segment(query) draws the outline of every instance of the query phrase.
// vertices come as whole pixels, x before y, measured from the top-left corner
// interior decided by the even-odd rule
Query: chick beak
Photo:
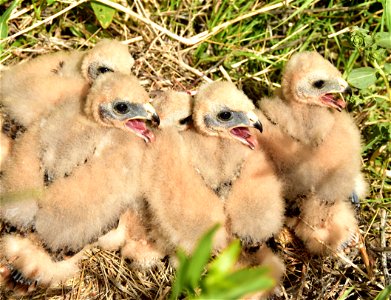
[[[152,131],[147,128],[146,124],[146,120],[150,120],[153,126],[157,127],[160,123],[160,119],[152,105],[150,103],[146,103],[141,106],[143,111],[139,117],[132,118],[126,121],[126,126],[134,132],[135,134],[144,139],[147,143],[155,141],[155,136]]]
[[[258,147],[258,142],[256,136],[251,134],[250,129],[249,131],[248,127],[253,127],[257,129],[261,132],[263,131],[262,125],[257,116],[252,112],[248,112],[247,115],[248,123],[246,124],[248,125],[235,127],[230,130],[231,135],[238,139],[243,143],[245,144],[253,150]]]
[[[145,111],[147,112],[147,119],[151,120],[152,124],[154,127],[158,127],[160,124],[160,119],[158,115],[153,107],[150,103],[145,103],[147,104],[144,104]]]
[[[337,109],[339,112],[346,107],[346,103],[344,99],[343,98],[336,95],[334,94],[347,93],[351,95],[352,91],[350,87],[346,81],[339,77],[338,82],[339,87],[337,89],[329,91],[328,93],[321,96],[321,100],[323,104],[329,107]]]
[[[247,115],[250,123],[252,127],[253,127],[259,130],[261,134],[263,131],[263,127],[260,121],[256,115],[255,113],[251,112],[250,111]]]
[[[350,86],[347,86],[343,92],[350,96],[352,96],[353,92]]]

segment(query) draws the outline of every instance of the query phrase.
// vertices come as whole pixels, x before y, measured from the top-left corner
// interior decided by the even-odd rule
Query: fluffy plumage
[[[158,91],[156,96],[153,100],[153,105],[157,112],[161,120],[159,128],[166,129],[164,128],[176,127],[179,131],[188,129],[191,120],[192,108],[192,97],[188,93],[184,92],[179,92],[171,90],[167,90],[165,91]]]
[[[362,181],[360,170],[360,134],[351,117],[345,112],[340,112],[345,106],[345,102],[333,94],[346,92],[350,89],[338,70],[316,52],[304,52],[292,56],[284,71],[281,88],[276,97],[263,99],[257,103],[260,108],[259,116],[265,120],[265,133],[259,139],[261,145],[272,160],[280,177],[284,183],[284,196],[287,200],[288,216],[296,216],[287,222],[313,253],[323,253],[327,249],[338,250],[351,236],[358,226],[353,211],[349,205],[345,204],[354,189],[356,180]]]
[[[8,156],[10,152],[11,146],[11,139],[8,137],[2,132],[0,132],[0,171],[1,169],[2,164]],[[0,118],[0,131],[3,126],[3,119],[1,115]]]
[[[77,251],[100,237],[108,230],[115,226],[122,213],[127,209],[137,210],[137,195],[140,183],[141,162],[146,145],[143,139],[148,142],[154,140],[154,135],[146,126],[145,121],[159,123],[159,118],[150,104],[148,95],[134,77],[117,73],[110,73],[101,76],[95,81],[84,104],[77,99],[69,99],[56,107],[56,110],[42,121],[35,124],[15,145],[15,152],[22,144],[26,151],[13,153],[5,173],[4,181],[8,189],[12,188],[14,178],[8,176],[16,173],[14,161],[21,168],[18,172],[25,171],[42,182],[37,183],[43,191],[39,197],[29,198],[23,202],[15,201],[1,203],[2,218],[14,225],[15,219],[23,218],[26,201],[35,207],[35,214],[30,214],[29,224],[33,224],[40,239],[47,249],[54,251],[65,250]],[[20,156],[26,159],[32,158],[37,166],[31,170],[30,165],[18,164]],[[76,153],[65,165],[57,162],[68,160],[67,153]],[[44,171],[50,179],[44,188]],[[27,147],[29,138],[32,142],[31,148]],[[41,250],[37,255],[46,256]]]
[[[25,294],[34,290],[37,286],[46,287],[59,282],[64,281],[73,276],[78,272],[78,261],[84,256],[82,251],[68,259],[60,261],[54,261],[41,244],[39,240],[33,233],[26,237],[22,237],[17,235],[8,235],[2,238],[0,246],[4,257],[7,261],[12,263],[12,267],[8,265],[0,267],[0,282],[10,289],[16,289],[17,292]]]
[[[84,52],[79,51],[59,52],[47,55],[43,55],[31,60],[12,67],[4,71],[0,79],[0,104],[4,107],[4,111],[13,119],[23,126],[27,127],[55,104],[60,102],[70,96],[80,95],[82,98],[88,92],[89,86],[99,75],[108,72],[117,72],[129,74],[134,61],[128,51],[127,46],[113,40],[102,40],[91,50]]]
[[[176,127],[168,128],[157,134],[157,141],[147,151],[151,162],[158,160],[159,166],[152,175],[145,174],[152,182],[146,190],[149,213],[154,223],[152,234],[169,254],[177,245],[188,251],[192,250],[199,237],[216,222],[223,225],[214,240],[214,249],[218,251],[232,238],[239,237],[245,246],[258,245],[270,237],[280,229],[284,210],[280,190],[280,184],[273,173],[272,167],[266,160],[262,151],[253,151],[257,146],[255,135],[249,128],[254,127],[262,131],[261,123],[253,112],[254,107],[247,97],[230,82],[217,82],[201,87],[194,100],[192,115],[192,127],[184,131],[178,131]]]

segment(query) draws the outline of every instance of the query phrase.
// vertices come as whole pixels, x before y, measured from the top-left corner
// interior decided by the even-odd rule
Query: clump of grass
[[[390,80],[391,53],[388,47],[377,47],[372,54],[380,48],[384,49],[380,57],[371,55],[371,49],[357,45],[353,31],[355,27],[364,30],[369,37],[391,32],[391,0],[351,1],[325,1],[313,0],[275,1],[210,0],[121,1],[114,3],[98,0],[114,8],[111,22],[107,28],[103,28],[90,1],[58,1],[54,0],[16,1],[0,1],[0,11],[4,12],[13,5],[9,15],[0,20],[0,63],[3,68],[40,54],[67,49],[86,49],[94,45],[100,38],[114,38],[125,41],[137,60],[133,72],[149,90],[172,88],[179,90],[195,90],[202,81],[216,80],[221,78],[234,81],[253,99],[272,94],[279,85],[283,66],[292,53],[304,50],[317,50],[336,65],[348,79],[354,69],[368,67],[376,69],[375,81],[364,88],[355,88],[348,107],[361,131],[363,139],[362,155],[364,172],[370,183],[370,195],[362,200],[359,210],[360,227],[368,250],[370,265],[368,270],[359,254],[343,264],[330,258],[313,258],[303,250],[303,245],[288,231],[283,231],[278,240],[277,247],[283,255],[287,265],[287,275],[281,286],[281,292],[275,299],[372,299],[390,283],[390,271],[391,186],[390,162],[391,146],[390,110],[391,100],[387,84]],[[110,277],[122,276],[119,271],[121,267],[131,272],[130,266],[113,254],[105,254],[107,261],[98,253],[94,252],[91,260],[85,262],[88,275],[82,281],[97,289],[104,290],[104,295],[114,298],[121,294],[114,281],[108,279],[105,269],[112,262]],[[165,294],[152,289],[157,297],[168,295],[171,281],[164,278],[164,273],[149,274],[158,278],[150,284],[156,285],[159,280],[168,289]],[[72,294],[71,299],[93,297],[86,294]],[[69,295],[66,288],[61,293]],[[45,295],[37,293],[35,297]],[[123,297],[130,296],[123,292]]]

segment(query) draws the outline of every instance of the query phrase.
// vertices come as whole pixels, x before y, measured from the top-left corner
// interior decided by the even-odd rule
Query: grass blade
[[[8,8],[3,14],[0,18],[0,39],[4,39],[5,38],[8,36],[8,25],[7,23],[12,13],[12,12],[18,5],[21,1],[19,0],[15,0]]]

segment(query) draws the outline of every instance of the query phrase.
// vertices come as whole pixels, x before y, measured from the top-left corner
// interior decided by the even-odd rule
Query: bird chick
[[[121,249],[121,256],[131,260],[133,267],[144,269],[152,267],[157,262],[165,256],[164,252],[158,249],[154,243],[153,239],[149,238],[148,229],[148,224],[144,221],[149,218],[144,214],[135,212],[134,210],[127,210],[120,218],[118,227],[99,238],[98,245],[102,248],[108,250],[116,250]],[[153,104],[159,116],[160,120],[159,131],[172,130],[180,131],[185,130],[189,127],[189,118],[191,121],[191,112],[192,100],[190,95],[186,93],[170,90],[165,91],[159,91],[151,93],[153,100]],[[150,167],[144,166],[143,170],[147,170],[155,167],[152,165],[161,160],[157,156],[153,161],[149,156],[149,161],[154,162]],[[145,179],[148,184],[151,181],[148,174]],[[143,173],[149,174],[147,171]]]
[[[44,113],[50,110],[56,104],[70,96],[74,96],[79,95],[83,98],[88,91],[90,84],[101,74],[108,72],[117,72],[128,74],[135,61],[128,51],[128,47],[115,40],[101,40],[93,49],[84,52],[80,51],[64,51],[40,56],[31,60],[12,67],[4,71],[0,79],[0,104],[9,117],[21,125],[27,127],[35,121]]]
[[[156,240],[162,244],[168,254],[178,246],[189,252],[193,250],[195,244],[204,232],[216,223],[223,225],[214,240],[214,251],[220,250],[233,238],[239,237],[245,246],[259,245],[279,230],[282,225],[283,207],[280,184],[273,173],[272,167],[267,161],[262,151],[253,151],[257,146],[257,140],[251,128],[262,131],[262,125],[253,111],[254,107],[250,100],[231,83],[225,82],[216,82],[201,87],[194,99],[192,113],[192,124],[188,130],[178,131],[175,126],[159,132],[156,143],[149,148],[147,157],[152,161],[159,161],[159,169],[150,169],[154,171],[154,175],[146,174],[152,182],[147,188],[145,197],[148,203],[148,211],[154,225],[150,226],[159,232],[154,233]],[[262,171],[258,168],[262,165]]]
[[[191,122],[192,106],[192,97],[188,93],[184,92],[180,92],[171,90],[165,91],[158,91],[156,96],[153,100],[153,105],[157,112],[160,118],[160,124],[159,128],[163,130],[168,127],[176,127],[180,131],[188,129]]]
[[[85,163],[94,155],[99,155],[99,151],[110,143],[110,130],[104,130],[116,127],[135,133],[147,141],[153,140],[154,136],[145,126],[141,118],[152,118],[156,120],[157,116],[149,103],[141,104],[135,104],[128,101],[132,95],[140,101],[148,101],[148,96],[134,77],[111,74],[103,75],[104,79],[100,80],[92,87],[85,103],[81,103],[78,97],[72,98],[57,106],[54,111],[30,128],[17,142],[11,158],[6,162],[2,182],[2,217],[14,226],[25,227],[31,224],[36,211],[35,202],[23,194],[32,194],[32,198],[43,191],[44,185],[64,176],[69,176],[74,168]],[[133,114],[140,114],[140,119],[126,119]],[[21,201],[9,201],[5,199],[16,196]],[[118,100],[111,102],[115,95],[119,96]],[[26,213],[19,213],[20,209],[27,210]],[[15,205],[19,209],[14,209]]]
[[[349,92],[350,88],[339,71],[319,54],[315,52],[304,52],[293,55],[285,68],[282,79],[281,89],[275,97],[263,99],[257,103],[260,110],[258,115],[265,119],[265,134],[258,138],[261,146],[274,163],[278,174],[284,184],[284,196],[287,200],[288,218],[287,223],[304,242],[310,251],[318,254],[339,249],[347,242],[358,227],[352,208],[346,203],[354,188],[357,180],[362,181],[360,170],[360,134],[351,117],[345,112],[340,112],[345,106],[345,102],[335,94]]]
[[[95,81],[82,108],[77,98],[68,100],[57,106],[55,110],[64,110],[62,122],[52,124],[53,119],[47,118],[43,124],[39,122],[36,127],[43,135],[38,135],[37,152],[35,148],[24,156],[36,155],[40,164],[37,171],[46,169],[45,160],[40,157],[46,155],[44,145],[51,145],[51,140],[47,140],[44,144],[42,139],[48,138],[46,130],[50,125],[54,136],[51,137],[56,145],[56,140],[72,136],[74,142],[63,147],[72,148],[73,152],[85,153],[84,144],[93,146],[93,150],[88,157],[80,160],[81,164],[75,164],[69,174],[58,172],[60,176],[51,181],[35,201],[37,209],[32,221],[38,236],[47,249],[53,252],[62,251],[78,251],[101,236],[108,230],[115,226],[122,213],[127,209],[137,209],[136,199],[140,183],[139,179],[143,154],[146,142],[154,141],[154,135],[146,126],[146,120],[159,124],[159,118],[150,103],[148,95],[134,77],[117,73],[110,73],[101,76]],[[18,265],[18,270],[26,277],[33,279],[29,273],[24,273],[23,268]],[[70,264],[64,263],[64,273],[60,270],[55,271],[66,275]],[[54,151],[51,156],[56,158],[67,159]],[[41,257],[46,257],[45,250],[42,249],[36,253]],[[12,208],[14,213],[18,209],[23,210],[16,202]],[[7,216],[7,205],[2,205],[3,215]],[[55,282],[49,277],[55,275],[47,274],[46,281]],[[12,253],[3,253],[7,257],[16,256]],[[29,131],[18,142],[27,139]],[[3,249],[15,249],[9,247],[5,244]],[[35,274],[44,274],[38,270]],[[64,153],[71,153],[70,148]],[[73,115],[69,112],[74,108]],[[16,142],[15,149],[20,145]],[[8,240],[15,241],[15,237]],[[17,157],[11,157],[17,161]],[[9,174],[5,169],[5,175]]]
[[[83,141],[97,131],[105,135],[98,134],[99,140],[94,141],[94,152],[86,159],[85,163],[74,169],[70,175],[58,178],[46,189],[36,221],[37,232],[41,235],[52,249],[58,249],[66,247],[75,250],[99,236],[107,229],[108,225],[118,220],[120,212],[124,211],[125,204],[132,200],[138,186],[138,179],[141,167],[140,163],[145,146],[140,138],[147,142],[154,142],[154,135],[146,126],[145,121],[149,120],[158,124],[159,119],[154,109],[150,104],[148,95],[134,77],[114,73],[101,77],[91,89],[85,105],[85,113],[95,121],[83,135],[66,134],[74,139],[80,138],[79,145],[83,146]],[[75,143],[74,152],[86,151]],[[85,211],[79,209],[84,206],[90,213],[86,221]],[[82,118],[78,123],[74,122],[72,127],[76,128],[78,124],[84,126]],[[74,232],[84,232],[80,237],[75,238]],[[85,197],[88,195],[97,193],[95,197]],[[65,124],[56,124],[61,129]],[[66,159],[61,153],[60,158]],[[64,203],[64,197],[69,199]],[[64,220],[58,223],[58,218]],[[110,206],[110,213],[106,210]]]

